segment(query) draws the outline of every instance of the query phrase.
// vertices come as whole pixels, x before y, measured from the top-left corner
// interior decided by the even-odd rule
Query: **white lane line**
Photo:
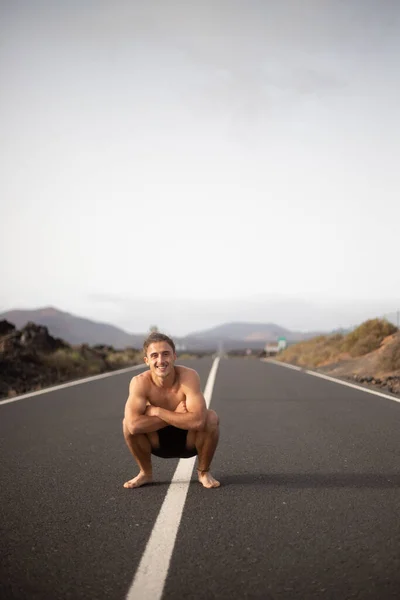
[[[160,600],[162,595],[178,530],[180,523],[196,457],[181,459],[177,467],[156,521],[145,550],[125,600]],[[216,357],[213,363],[204,392],[207,408],[209,407],[220,358]]]
[[[400,403],[400,398],[397,398],[391,395],[380,392],[370,389],[354,384],[350,383],[322,374],[313,371],[308,370],[304,371],[304,372],[310,375],[331,381],[349,387],[365,392],[385,398]]]
[[[270,362],[277,365],[296,370],[301,371],[307,374],[324,379],[349,387],[368,393],[378,396],[400,403],[400,398],[396,398],[395,396],[376,391],[359,385],[348,382],[326,375],[310,370],[303,369],[299,367],[285,363],[268,359],[260,359],[265,362]]]
[[[141,364],[130,367],[105,373],[98,375],[92,376],[51,387],[41,390],[29,393],[14,397],[10,399],[0,400],[0,406],[6,404],[32,397],[52,392],[57,390],[66,388],[86,383],[88,382],[105,378],[146,367],[145,363]]]
[[[300,371],[304,370],[300,367],[286,363],[280,362],[281,361],[276,361],[272,359],[260,359],[264,362],[271,363],[280,366],[295,370]]]

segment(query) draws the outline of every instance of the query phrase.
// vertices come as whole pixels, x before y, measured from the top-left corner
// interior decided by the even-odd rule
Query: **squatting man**
[[[123,423],[123,432],[127,445],[138,465],[140,470],[138,475],[124,484],[124,488],[136,488],[152,481],[152,455],[164,458],[187,458],[198,455],[198,480],[206,488],[217,488],[221,484],[212,476],[209,470],[219,439],[219,420],[215,411],[207,409],[205,400],[201,391],[199,374],[194,370],[183,366],[175,366],[176,355],[174,341],[164,334],[154,331],[145,341],[143,347],[145,363],[149,366],[149,370],[133,377],[129,386],[129,396],[126,402]]]

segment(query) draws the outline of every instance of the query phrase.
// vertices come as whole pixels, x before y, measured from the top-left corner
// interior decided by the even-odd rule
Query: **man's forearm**
[[[202,428],[203,422],[201,418],[197,415],[191,412],[179,413],[167,410],[157,406],[157,413],[159,418],[166,423],[182,429],[189,430],[197,430]]]
[[[150,433],[161,429],[167,426],[167,423],[159,417],[154,416],[140,415],[133,423],[134,434],[146,433]]]

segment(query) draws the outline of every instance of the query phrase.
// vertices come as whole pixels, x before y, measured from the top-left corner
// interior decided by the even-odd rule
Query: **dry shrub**
[[[100,373],[104,364],[103,361],[92,359],[86,359],[79,350],[73,349],[60,349],[50,355],[43,355],[42,359],[45,364],[55,370],[59,376],[78,376],[88,374],[86,373],[95,374]]]
[[[277,359],[301,366],[305,366],[316,367],[335,360],[341,352],[341,347],[344,335],[338,334],[330,336],[319,336],[310,340],[289,346],[285,351],[278,355]]]
[[[373,334],[366,335],[366,337],[358,339],[354,344],[354,345],[349,348],[349,352],[352,357],[357,357],[365,355],[377,349],[380,345],[382,341],[379,337]]]
[[[397,329],[394,325],[387,321],[382,319],[372,319],[363,323],[352,332],[346,336],[343,346],[343,350],[350,353],[351,356],[355,357],[364,355],[379,348],[382,342],[387,336],[391,335],[397,331]]]
[[[92,363],[88,365],[85,371],[88,376],[100,374],[104,371],[102,364],[98,362],[94,363]]]
[[[362,356],[379,348],[383,340],[397,331],[396,327],[388,321],[380,319],[367,320],[348,335],[344,336],[340,333],[329,336],[319,336],[310,340],[290,346],[282,353],[276,359],[302,366],[316,367],[335,362],[343,358],[343,354],[347,353],[354,357]],[[397,350],[390,344],[384,354],[386,363],[393,369],[400,368]]]
[[[110,366],[114,369],[126,367],[132,365],[139,364],[143,362],[143,357],[141,353],[135,350],[129,349],[125,349],[127,350],[109,352],[106,356],[106,360],[109,366]]]
[[[76,352],[60,349],[55,352],[49,355],[43,355],[42,358],[43,362],[48,366],[55,368],[59,371],[63,372],[67,371],[67,372],[74,368],[77,362],[77,357],[72,355]]]
[[[388,343],[384,350],[382,352],[380,359],[380,367],[386,371],[400,371],[400,334],[397,334],[394,339],[392,343]]]
[[[130,349],[123,351],[110,351],[106,353],[102,353],[93,350],[85,345],[77,347],[68,349],[60,349],[50,355],[43,355],[42,359],[45,364],[56,372],[58,378],[88,376],[100,374],[108,370],[114,370],[143,362],[139,353]]]

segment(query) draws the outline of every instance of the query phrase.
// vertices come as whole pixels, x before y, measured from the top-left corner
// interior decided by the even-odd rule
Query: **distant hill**
[[[270,323],[233,322],[220,325],[216,327],[203,331],[192,333],[186,337],[207,340],[240,340],[244,342],[261,342],[276,341],[280,337],[285,337],[288,342],[300,341],[316,336],[320,332],[309,332],[307,333],[291,331],[278,325]]]
[[[23,327],[30,321],[36,324],[46,326],[53,337],[60,338],[72,345],[85,343],[90,345],[103,344],[111,345],[115,348],[123,348],[128,347],[141,348],[145,336],[130,334],[116,326],[80,317],[64,312],[52,307],[47,307],[34,310],[13,310],[0,314],[0,320],[5,319],[14,324],[19,330]]]
[[[132,347],[137,349],[141,348],[146,334],[131,334],[113,325],[95,321],[64,312],[52,307],[46,307],[33,310],[13,310],[0,314],[0,320],[4,319],[12,323],[19,329],[23,327],[29,322],[46,326],[53,337],[60,338],[70,344],[75,345],[85,343],[91,345],[103,344],[112,346],[117,349]],[[186,350],[201,351],[215,350],[222,345],[225,350],[249,348],[256,349],[262,349],[266,342],[277,341],[278,337],[285,337],[289,343],[305,340],[315,336],[318,332],[301,333],[291,331],[273,323],[262,323],[234,322],[222,324],[211,329],[196,332],[183,337],[174,336],[174,340],[178,347]]]

